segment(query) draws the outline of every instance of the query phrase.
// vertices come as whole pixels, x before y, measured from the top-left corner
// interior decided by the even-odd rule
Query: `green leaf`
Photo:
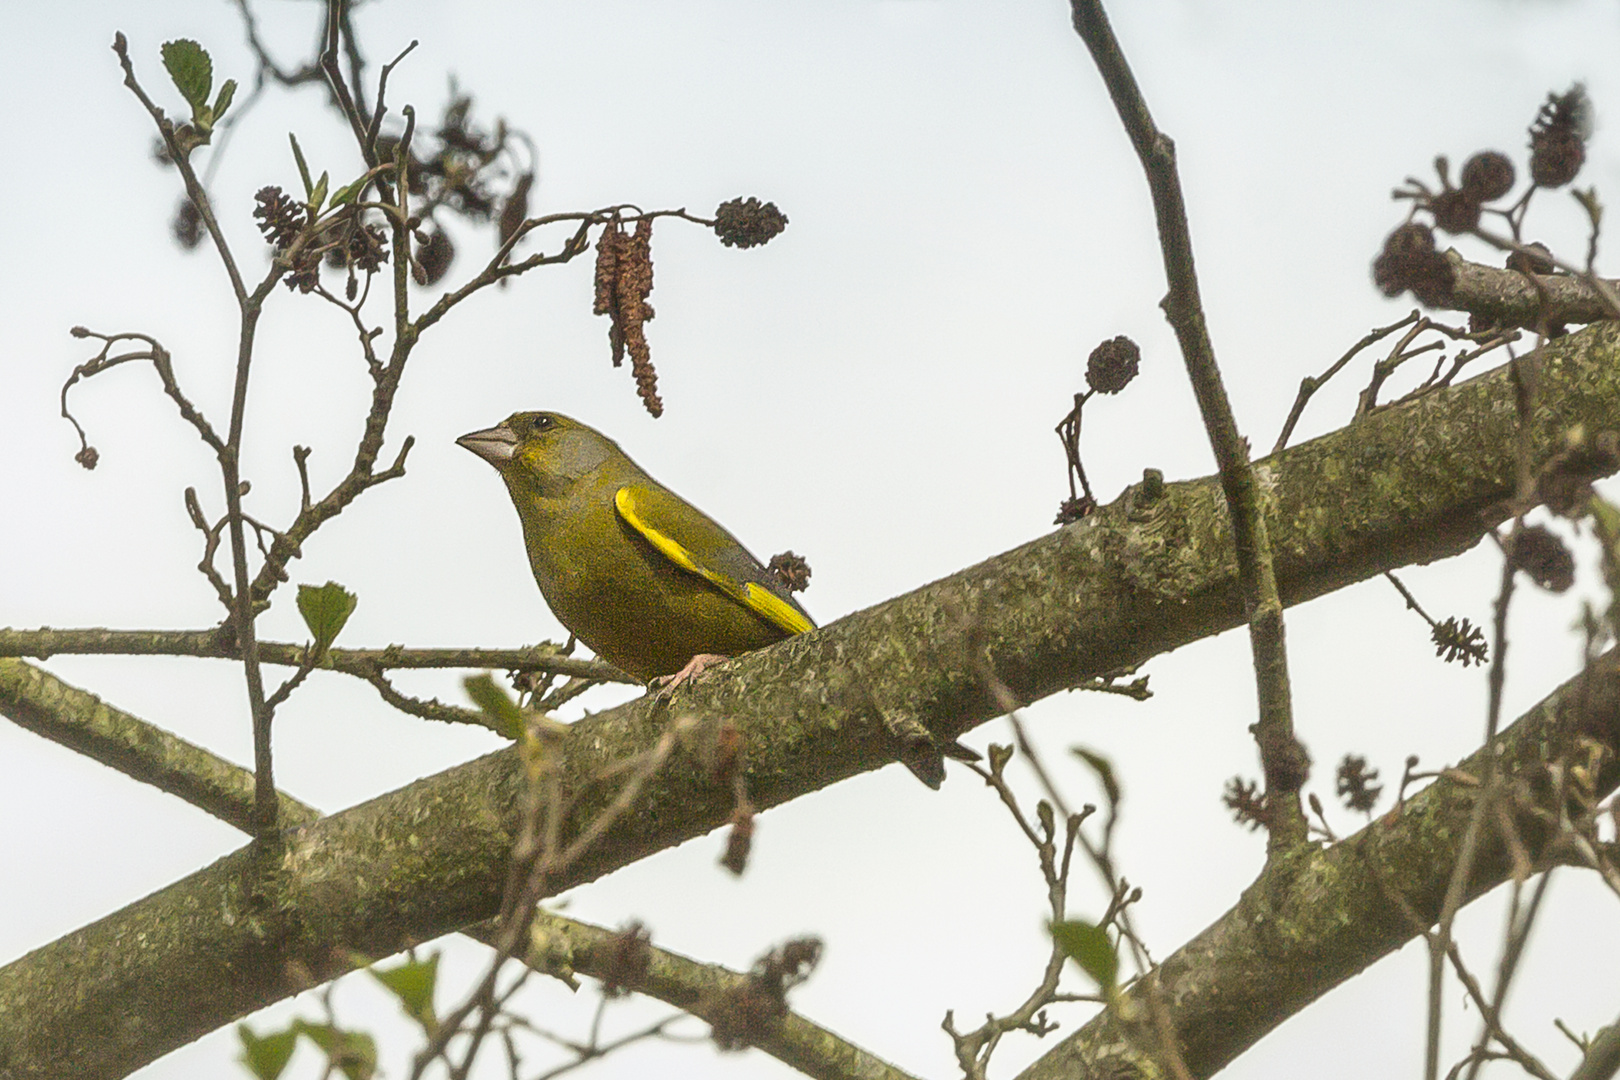
[[[332,1059],[348,1080],[371,1080],[377,1069],[377,1051],[375,1041],[372,1036],[364,1032],[346,1032],[343,1038],[343,1044],[338,1055]]]
[[[1601,531],[1602,538],[1611,545],[1615,540],[1620,539],[1620,508],[1600,497],[1594,497],[1589,502],[1588,507]]]
[[[1065,955],[1077,962],[1105,993],[1111,992],[1117,983],[1118,959],[1113,945],[1104,929],[1081,920],[1064,920],[1049,924],[1050,933]]]
[[[245,1024],[239,1024],[237,1030],[243,1049],[239,1060],[260,1080],[278,1080],[295,1050],[298,1031],[296,1024],[287,1030],[259,1037]]]
[[[312,194],[314,185],[310,175],[309,169],[298,142],[294,134],[289,133],[289,138],[296,162],[298,166],[305,193],[306,199]]]
[[[319,1024],[301,1020],[295,1022],[296,1030],[307,1037],[325,1052],[330,1062],[350,1080],[370,1080],[376,1071],[377,1055],[374,1039],[368,1033],[346,1031],[329,1024]]]
[[[1103,787],[1111,809],[1117,807],[1122,797],[1122,792],[1109,761],[1101,755],[1081,747],[1072,747],[1072,752],[1095,771]]]
[[[1052,838],[1055,834],[1055,817],[1052,805],[1046,799],[1040,799],[1036,806],[1037,816],[1047,838]]]
[[[524,729],[524,717],[522,711],[487,672],[464,679],[464,686],[470,698],[484,713],[494,721],[496,730],[508,738],[519,738]]]
[[[222,85],[211,109],[213,122],[218,122],[225,114],[233,100],[237,85],[235,79],[227,79]]]
[[[1596,187],[1583,191],[1576,189],[1572,189],[1571,194],[1581,205],[1586,212],[1594,229],[1600,228],[1604,208],[1598,197]]]
[[[329,185],[329,174],[323,171],[321,176],[309,198],[310,205],[312,214],[318,215],[325,200]]]
[[[205,108],[212,83],[212,65],[210,56],[197,42],[187,39],[179,39],[162,44],[161,53],[163,63],[177,89],[194,110]]]
[[[353,203],[370,182],[370,178],[368,174],[341,188],[333,194],[330,205],[332,209]]]
[[[370,968],[372,975],[397,996],[407,1014],[429,1031],[437,1027],[433,1003],[439,954],[435,952],[425,960],[409,960],[388,969]]]
[[[357,597],[335,582],[330,581],[323,586],[299,585],[297,597],[297,607],[312,635],[317,656],[324,656],[357,606]]]

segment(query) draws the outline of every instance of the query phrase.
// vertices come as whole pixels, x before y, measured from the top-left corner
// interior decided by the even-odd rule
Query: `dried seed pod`
[[[307,223],[307,214],[305,208],[275,186],[266,186],[258,191],[255,196],[256,205],[252,215],[258,222],[258,227],[266,240],[280,251],[289,247]]]
[[[182,197],[171,224],[171,232],[177,243],[186,250],[193,250],[201,243],[204,233],[201,215],[195,203],[188,197]]]
[[[1574,559],[1561,539],[1542,526],[1533,525],[1522,527],[1512,541],[1509,558],[1514,568],[1525,573],[1540,587],[1554,593],[1566,592],[1574,582]]]
[[[1455,273],[1443,254],[1436,250],[1432,229],[1419,223],[1407,223],[1394,230],[1386,239],[1383,249],[1372,265],[1374,281],[1386,296],[1394,297],[1409,289],[1422,302],[1430,306],[1443,306],[1449,299],[1455,284]]]
[[[638,921],[633,921],[615,936],[610,957],[602,976],[602,989],[605,996],[612,997],[622,996],[643,985],[651,962],[650,931]]]
[[[1140,362],[1140,349],[1131,339],[1122,335],[1100,343],[1090,354],[1087,361],[1086,378],[1088,386],[1097,393],[1114,394],[1119,392],[1138,374]]]
[[[627,239],[618,222],[613,222],[604,227],[597,245],[597,257],[594,270],[594,290],[593,315],[612,315],[616,311],[615,288],[618,273],[617,266],[619,252]],[[614,363],[616,367],[622,358],[622,353],[616,351]]]
[[[1501,152],[1493,151],[1482,151],[1471,156],[1464,164],[1460,179],[1461,189],[1470,193],[1479,203],[1489,202],[1504,196],[1512,189],[1516,178],[1516,171],[1511,159]]]
[[[498,243],[503,246],[522,224],[528,215],[529,193],[534,180],[534,173],[527,172],[518,177],[513,189],[504,202],[498,222]]]
[[[1369,768],[1367,759],[1360,755],[1346,754],[1338,766],[1336,776],[1336,792],[1350,810],[1369,814],[1382,792],[1383,786],[1376,783],[1379,775],[1378,770]]]
[[[1466,668],[1472,664],[1483,664],[1488,657],[1488,648],[1482,631],[1465,618],[1459,621],[1454,615],[1432,627],[1431,639],[1436,647],[1436,655],[1443,658],[1446,663],[1459,662]]]
[[[1584,513],[1592,493],[1591,485],[1594,480],[1620,472],[1620,435],[1612,431],[1601,432],[1594,438],[1585,437],[1584,432],[1576,431],[1567,438],[1565,447],[1548,460],[1536,477],[1535,497],[1553,512],[1566,517],[1578,517]]]
[[[416,266],[421,271],[416,283],[423,286],[433,285],[443,278],[452,263],[455,253],[454,245],[447,233],[435,225],[427,234],[426,243],[418,242],[414,256]]]
[[[734,875],[740,876],[746,869],[755,828],[753,811],[747,807],[739,807],[734,813],[731,821],[725,850],[720,860],[720,864]]]
[[[790,592],[800,592],[807,588],[812,572],[807,560],[790,550],[773,556],[767,566],[768,571],[775,575]]]
[[[1253,830],[1271,824],[1272,812],[1267,799],[1259,790],[1258,784],[1252,780],[1246,781],[1238,777],[1231,777],[1223,790],[1222,802],[1233,814],[1235,820]]]
[[[761,204],[757,197],[739,198],[720,204],[716,211],[714,229],[723,245],[747,248],[766,243],[784,230],[789,221],[772,202]]]
[[[614,324],[622,340],[623,350],[629,354],[639,396],[648,412],[656,418],[662,414],[663,406],[657,391],[657,374],[650,357],[650,347],[645,336],[644,323],[654,317],[654,309],[646,300],[653,288],[653,267],[650,253],[651,219],[638,220],[634,233],[628,238],[618,254],[614,295],[616,303]]]
[[[1578,83],[1563,95],[1549,95],[1529,129],[1531,154],[1530,169],[1533,182],[1542,187],[1557,188],[1572,181],[1584,163],[1586,138],[1590,135],[1592,107],[1583,85]]]
[[[1554,273],[1556,268],[1551,258],[1550,249],[1540,242],[1533,242],[1526,247],[1545,253],[1544,257],[1535,255],[1522,251],[1516,251],[1509,254],[1506,260],[1507,269],[1538,275],[1548,275]]]
[[[1481,213],[1481,202],[1466,188],[1455,188],[1443,192],[1428,202],[1428,207],[1438,227],[1449,233],[1456,234],[1469,232],[1478,225]]]

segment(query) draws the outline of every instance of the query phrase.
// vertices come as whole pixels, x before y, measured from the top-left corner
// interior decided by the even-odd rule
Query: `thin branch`
[[[1506,1054],[1539,1080],[1562,1080],[1554,1074],[1533,1054],[1516,1041],[1501,1025],[1500,1003],[1486,999],[1477,980],[1467,968],[1455,943],[1451,942],[1446,953],[1459,980],[1480,1012],[1488,1036],[1500,1043]],[[1481,1062],[1477,1058],[1469,1067],[1467,1077],[1475,1075]],[[1485,1041],[1483,1037],[1480,1042],[1482,1047]]]
[[[220,540],[220,526],[210,526],[204,516],[194,487],[188,487],[184,494],[185,507],[192,523],[204,536],[204,553],[196,568],[214,589],[217,597],[228,613],[233,610],[234,600],[230,589],[215,566],[215,558]],[[46,656],[33,653],[20,652],[14,654],[6,653],[2,655],[34,655],[43,660]],[[0,639],[11,633],[18,633],[0,628]],[[60,632],[44,631],[47,635]]]
[[[229,247],[215,217],[211,203],[202,184],[189,164],[189,151],[176,140],[174,125],[146,93],[137,80],[129,54],[127,40],[122,32],[116,32],[113,47],[124,73],[124,83],[146,109],[156,126],[172,161],[180,172],[188,196],[197,209],[226,270],[239,306],[246,305],[249,294]]]
[[[104,343],[96,357],[75,367],[61,390],[61,415],[72,423],[81,438],[82,453],[87,451],[88,444],[84,430],[68,410],[67,399],[70,388],[82,379],[87,379],[128,361],[147,360],[153,364],[165,392],[175,403],[183,419],[195,429],[202,441],[217,453],[224,453],[224,444],[207,420],[181,390],[174,375],[170,353],[155,339],[142,333],[127,332],[108,335],[92,331],[84,327],[74,327],[72,335],[78,338],[96,338]],[[113,356],[109,355],[114,345],[121,341],[138,341],[146,344],[147,349]]]
[[[1415,310],[1405,318],[1388,326],[1372,330],[1348,350],[1319,376],[1307,376],[1303,378],[1293,406],[1271,452],[1275,454],[1284,449],[1311,397],[1363,350],[1397,330],[1409,325],[1420,317],[1420,313]]]
[[[1277,854],[1308,842],[1308,828],[1297,794],[1304,778],[1295,760],[1303,754],[1293,732],[1284,622],[1266,523],[1246,444],[1238,430],[1222,381],[1202,309],[1186,212],[1178,177],[1173,141],[1157,129],[1099,0],[1071,0],[1073,24],[1090,52],[1143,167],[1151,191],[1169,290],[1161,305],[1176,334],[1217,463],[1230,514],[1241,583],[1249,623],[1259,707],[1256,728],[1272,811],[1268,850]]]
[[[1601,1030],[1586,1048],[1582,1063],[1569,1075],[1569,1080],[1609,1080],[1620,1071],[1620,1017],[1614,1022]]]
[[[495,720],[482,711],[447,705],[434,698],[425,701],[404,694],[395,689],[380,671],[360,676],[378,690],[379,694],[387,704],[407,714],[434,721],[463,724],[484,727],[501,734],[501,728]]]
[[[368,123],[362,107],[357,104],[339,67],[338,52],[342,39],[346,36],[352,44],[352,34],[343,35],[344,23],[348,6],[347,0],[326,0],[327,13],[324,46],[319,59],[320,66],[340,112],[348,122],[363,154],[368,144]],[[357,66],[358,54],[350,54],[351,63]],[[356,86],[359,87],[359,71],[355,70]],[[368,166],[376,164],[368,158]]]
[[[713,220],[688,213],[685,209],[646,211],[629,204],[621,204],[594,211],[559,213],[525,220],[500,247],[481,272],[457,289],[446,293],[418,318],[414,328],[419,332],[439,321],[450,309],[473,294],[504,279],[522,274],[538,266],[569,262],[589,249],[587,232],[590,227],[616,221],[623,223],[669,217],[713,227]],[[580,226],[555,255],[536,254],[518,262],[506,262],[516,243],[534,229],[565,221],[578,221]]]
[[[752,1045],[815,1080],[910,1080],[910,1075],[790,1010],[777,1025],[773,1025]],[[542,910],[536,914],[520,958],[532,968],[568,981],[575,973],[602,979],[617,968],[621,933]],[[707,1020],[718,1005],[747,985],[750,976],[649,945],[647,951],[649,963],[645,974],[632,989]],[[490,945],[491,927],[486,922],[469,933]]]
[[[638,681],[605,662],[566,656],[560,647],[550,642],[514,649],[444,648],[405,648],[393,645],[380,649],[330,648],[320,665],[321,669],[362,677],[374,670],[415,669],[487,669],[548,672],[591,680],[639,685]],[[0,657],[26,657],[45,660],[55,655],[157,655],[239,659],[227,626],[208,630],[172,631],[157,630],[55,629],[18,630],[0,627]],[[294,667],[301,663],[305,645],[266,641],[259,643],[263,662]]]
[[[1454,275],[1454,285],[1443,307],[1476,315],[1500,326],[1522,327],[1533,330],[1543,324],[1585,324],[1616,317],[1603,292],[1614,293],[1620,282],[1603,278],[1601,290],[1580,274],[1531,275],[1469,261],[1452,249],[1445,254]],[[1535,258],[1547,258],[1547,252],[1534,248]],[[1487,242],[1492,242],[1489,234],[1483,235]]]

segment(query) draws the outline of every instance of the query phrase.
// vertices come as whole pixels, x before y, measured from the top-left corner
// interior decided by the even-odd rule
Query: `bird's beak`
[[[512,460],[517,444],[517,437],[510,427],[503,424],[498,426],[466,434],[455,440],[458,444],[478,455],[493,466],[498,467]]]

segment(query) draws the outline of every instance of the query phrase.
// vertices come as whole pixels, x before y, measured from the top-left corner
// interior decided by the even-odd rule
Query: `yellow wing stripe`
[[[749,607],[792,634],[806,633],[813,628],[808,619],[791,605],[766,589],[754,583],[746,583],[744,587],[745,595],[744,601]]]
[[[648,524],[637,512],[632,488],[627,485],[615,493],[615,507],[626,522],[675,565],[708,581],[724,593],[790,634],[801,634],[813,628],[809,620],[791,605],[768,590],[754,583],[740,583],[730,577],[699,564],[685,547],[673,538]]]

